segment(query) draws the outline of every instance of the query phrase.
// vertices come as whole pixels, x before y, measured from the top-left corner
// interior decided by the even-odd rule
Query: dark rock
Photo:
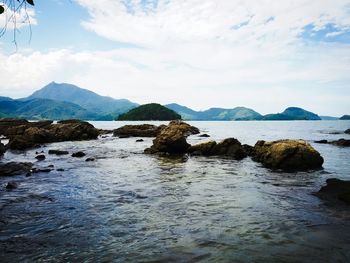
[[[42,154],[41,155],[37,155],[35,158],[39,161],[45,160],[46,158],[46,156]]]
[[[143,124],[141,125],[126,125],[119,128],[113,131],[113,135],[120,137],[118,138],[138,137],[155,137],[160,133],[161,129],[165,127],[165,125],[158,126],[147,124]]]
[[[195,145],[189,147],[188,152],[191,153],[195,155],[214,156],[225,156],[230,157],[237,160],[240,160],[246,157],[247,155],[243,147],[239,141],[233,138],[229,138],[222,141],[223,142],[216,143],[215,141],[211,141]]]
[[[38,152],[40,151],[36,151],[35,153],[36,155],[44,153],[44,151]]]
[[[186,142],[186,137],[194,132],[194,128],[198,130],[198,129],[185,123],[181,121],[171,121],[168,126],[164,127],[161,131],[153,141],[153,145],[149,148],[145,150],[145,153],[153,154],[156,153],[162,153],[179,154],[186,153],[190,145]]]
[[[136,142],[143,142],[145,140],[141,139],[137,139]]]
[[[50,164],[52,165],[48,165],[48,168],[54,168],[54,165]]]
[[[0,176],[10,176],[24,174],[29,173],[32,168],[33,164],[32,163],[24,162],[11,162],[7,163],[0,163]]]
[[[207,134],[206,134],[200,134],[199,137],[201,137],[206,138],[211,136]]]
[[[18,188],[18,186],[17,182],[11,181],[7,183],[6,188],[7,189],[11,190],[14,189]]]
[[[9,135],[9,141],[8,148],[16,150],[22,150],[46,143],[68,141],[84,140],[95,139],[98,137],[98,130],[93,127],[92,125],[87,122],[82,121],[78,120],[69,120],[67,121],[61,121],[56,124],[51,124],[48,122],[44,124],[39,122],[35,124],[29,123],[20,127],[22,130],[18,131],[14,134]]]
[[[350,181],[345,181],[333,178],[326,180],[327,185],[322,187],[316,194],[319,197],[326,200],[331,201],[341,201],[349,205],[350,205]]]
[[[348,129],[343,133],[350,134],[350,129]]]
[[[59,171],[64,171],[64,169],[62,168],[59,168],[55,170]]]
[[[33,168],[31,171],[31,173],[48,173],[52,171],[54,169],[48,168]]]
[[[66,155],[70,153],[68,151],[56,150],[50,150],[49,149],[48,154],[61,155]]]
[[[1,156],[5,153],[6,149],[5,145],[0,142],[0,156]]]
[[[99,134],[100,135],[104,135],[113,134],[113,130],[100,129],[98,130]],[[105,138],[107,136],[102,136],[102,138]]]
[[[88,158],[84,161],[89,162],[95,161],[95,158]]]
[[[331,144],[342,147],[349,147],[350,145],[350,140],[346,139],[342,139],[344,138],[334,141],[330,142],[330,144]]]
[[[245,152],[248,156],[251,156],[254,148],[253,146],[247,144],[243,144],[242,146]]]
[[[327,144],[328,142],[328,140],[322,139],[324,140],[313,141],[316,143],[323,144]]]
[[[323,163],[323,159],[319,153],[312,146],[306,142],[302,140],[280,140],[271,142],[259,141],[255,144],[252,154],[252,158],[254,161],[261,162],[265,167],[273,169],[278,169],[289,172],[298,171],[305,171],[309,170],[320,169]]]
[[[85,156],[86,154],[84,152],[80,151],[78,152],[76,152],[71,155],[73,157],[75,157],[80,158]]]

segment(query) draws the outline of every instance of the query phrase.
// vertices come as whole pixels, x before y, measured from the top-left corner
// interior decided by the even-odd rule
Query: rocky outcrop
[[[179,154],[186,153],[190,145],[186,142],[186,137],[190,135],[199,133],[198,128],[192,126],[186,123],[176,120],[178,121],[171,121],[168,126],[164,127],[161,131],[153,141],[153,145],[145,150],[145,153],[151,153],[149,154],[158,153],[162,153]]]
[[[319,197],[328,201],[340,202],[338,201],[340,201],[350,205],[350,181],[345,181],[333,178],[326,180],[327,185],[322,187],[316,194]]]
[[[217,143],[215,141],[211,141],[195,145],[189,147],[188,152],[194,155],[213,156],[225,156],[230,157],[237,160],[240,160],[248,156],[244,148],[238,140],[234,138],[229,138]]]
[[[277,141],[269,142],[263,141],[259,141],[256,143],[252,152],[252,160],[262,163],[265,167],[273,169],[287,171],[291,172],[296,171],[305,171],[309,170],[320,169],[323,163],[323,159],[319,153],[312,146],[306,142],[302,140],[281,140]]]
[[[5,153],[6,149],[5,145],[4,144],[0,142],[0,157]]]
[[[61,121],[56,124],[51,124],[47,123],[44,125],[40,125],[38,124],[33,126],[31,123],[24,127],[20,134],[18,133],[14,135],[9,133],[7,135],[9,138],[8,149],[22,150],[36,146],[45,143],[59,142],[66,141],[72,141],[83,140],[96,139],[98,136],[98,130],[92,125],[87,122],[82,121],[78,120],[68,120],[66,121]]]
[[[160,132],[166,126],[164,125],[157,126],[148,124],[144,124],[140,125],[126,125],[114,130],[112,135],[123,138],[132,137],[156,137]]]
[[[27,129],[31,127],[41,128],[45,128],[49,126],[54,122],[50,120],[46,121],[30,122],[26,120],[22,119],[13,119],[7,118],[5,119],[0,119],[0,133],[1,135],[5,135],[7,137],[12,137],[18,135],[22,135],[25,131]]]
[[[18,187],[18,183],[14,181],[11,181],[7,183],[6,188],[6,189],[11,190],[19,188]]]
[[[31,170],[33,165],[32,163],[24,162],[11,162],[7,163],[0,163],[0,176],[10,176],[24,174],[29,173]]]
[[[324,140],[314,141],[315,143],[324,144],[330,144],[342,147],[350,147],[350,140],[346,139],[342,139],[344,138],[333,141]]]

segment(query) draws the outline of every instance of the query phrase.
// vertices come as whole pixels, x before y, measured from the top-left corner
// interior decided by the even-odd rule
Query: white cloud
[[[108,95],[117,98],[127,98],[140,103],[156,101],[162,103],[176,102],[198,109],[204,109],[211,106],[232,107],[241,105],[251,107],[263,113],[277,112],[290,105],[301,106],[319,113],[338,115],[350,112],[350,88],[350,47],[349,43],[304,42],[300,37],[306,25],[313,24],[316,30],[324,29],[331,22],[339,31],[344,32],[350,28],[349,2],[344,0],[326,1],[299,0],[291,1],[240,1],[188,0],[158,1],[156,9],[150,0],[146,6],[139,5],[140,1],[124,0],[129,3],[127,7],[121,1],[111,0],[76,0],[89,11],[91,18],[83,23],[84,27],[99,35],[114,41],[132,43],[140,48],[125,48],[106,51],[87,51],[55,50],[45,53],[39,52],[0,56],[0,78],[9,80],[0,85],[1,93],[17,97],[24,96],[53,80],[60,82],[70,82],[95,91],[103,95]]]

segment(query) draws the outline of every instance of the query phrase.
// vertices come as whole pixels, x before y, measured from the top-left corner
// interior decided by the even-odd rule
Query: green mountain
[[[6,100],[0,101],[0,117],[13,117],[29,119],[49,119],[58,120],[75,118],[80,119],[92,120],[96,120],[101,118],[101,116],[95,113],[90,112],[83,108],[75,104],[67,102],[57,101],[46,99],[33,99],[24,101],[20,100]]]
[[[39,90],[34,92],[33,94],[26,98],[21,100],[30,100],[35,98],[48,99],[59,101],[63,101],[73,103],[85,109],[90,112],[94,112],[98,114],[106,115],[108,114],[116,116],[138,106],[138,104],[129,101],[125,99],[114,99],[110,97],[101,96],[89,90],[83,89],[71,84],[50,82],[51,83]]]
[[[264,115],[263,120],[321,120],[321,118],[316,114],[309,111],[307,111],[301,108],[295,107],[289,107],[281,113]]]
[[[340,120],[350,120],[350,115],[343,115],[343,116],[338,119]]]
[[[168,108],[175,111],[180,114],[183,119],[188,120],[260,120],[262,117],[262,115],[251,109],[243,107],[237,107],[232,109],[216,108],[211,108],[205,111],[195,111],[191,109],[181,105],[173,103],[174,104],[170,104],[164,105]]]
[[[118,117],[118,120],[129,120],[133,121],[142,120],[159,120],[166,121],[170,120],[181,119],[181,116],[174,111],[167,108],[159,104],[153,103],[148,104],[142,105],[136,108],[132,109],[126,113],[123,114]]]

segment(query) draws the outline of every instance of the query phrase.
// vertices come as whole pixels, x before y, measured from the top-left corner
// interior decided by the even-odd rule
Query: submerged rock
[[[11,190],[14,189],[18,188],[18,183],[14,181],[11,181],[7,183],[6,188],[7,189]]]
[[[211,141],[191,146],[188,150],[188,152],[194,154],[194,155],[215,156],[227,156],[237,160],[240,160],[248,156],[244,148],[238,140],[234,138],[228,138],[218,143],[214,142],[216,141]]]
[[[280,169],[284,171],[305,171],[309,170],[320,169],[323,163],[323,159],[319,153],[312,146],[306,142],[302,140],[280,140],[271,142],[259,141],[256,143],[252,152],[252,160],[262,163],[265,167],[273,169]]]
[[[141,139],[137,139],[136,142],[143,142],[145,140]]]
[[[326,180],[327,185],[322,187],[316,194],[319,197],[326,200],[331,201],[340,201],[344,202],[349,205],[350,205],[350,181],[345,181],[334,178],[332,178]]]
[[[33,164],[28,162],[9,162],[7,163],[0,163],[0,176],[11,176],[16,175],[25,174],[31,171]]]
[[[5,153],[6,149],[5,145],[4,144],[0,142],[0,156],[1,156]]]
[[[40,161],[47,159],[46,158],[46,156],[42,154],[38,155],[35,157],[38,161]]]
[[[84,161],[89,162],[95,161],[95,158],[90,158],[92,157],[88,158]]]
[[[121,138],[134,137],[156,137],[165,126],[166,125],[157,126],[149,124],[143,124],[141,125],[126,125],[114,130],[113,135]]]
[[[9,135],[9,141],[8,148],[18,150],[23,150],[29,148],[45,143],[68,141],[84,140],[95,139],[98,137],[98,130],[92,125],[87,122],[82,121],[78,120],[68,120],[66,121],[60,121],[56,124],[52,124],[48,122],[44,125],[45,124],[38,124],[34,125],[30,123],[24,126],[22,134]]]
[[[70,153],[68,151],[60,150],[50,150],[49,149],[48,154],[59,155],[66,155]]]
[[[331,141],[330,144],[331,144],[342,147],[349,147],[350,145],[350,140],[346,139],[342,139],[344,138],[334,141]]]
[[[207,134],[201,134],[197,137],[207,138],[211,136]]]
[[[79,151],[74,153],[70,156],[80,158],[85,156],[87,154],[83,153],[85,152]]]
[[[329,141],[324,139],[322,140],[313,141],[316,143],[323,144],[327,144],[328,142]]]
[[[350,134],[350,129],[348,129],[343,133]]]
[[[168,126],[164,127],[161,131],[153,141],[153,145],[145,150],[145,153],[149,153],[151,154],[158,153],[162,153],[179,154],[186,153],[191,144],[187,144],[186,138],[188,135],[199,133],[199,129],[181,121],[171,121]]]

